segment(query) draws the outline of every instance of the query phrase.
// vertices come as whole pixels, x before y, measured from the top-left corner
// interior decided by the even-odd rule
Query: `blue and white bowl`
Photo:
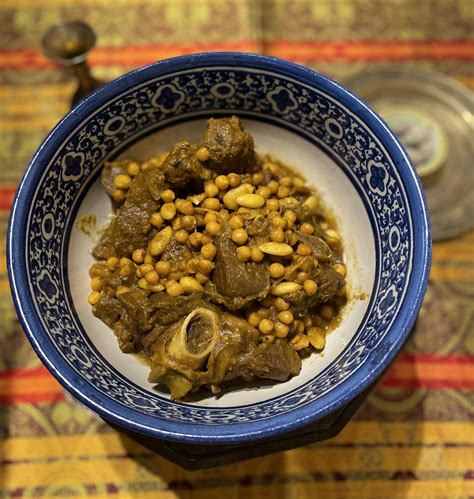
[[[8,266],[13,296],[21,324],[42,361],[73,396],[103,417],[126,428],[152,436],[184,442],[203,443],[242,442],[278,436],[313,422],[347,403],[378,378],[402,346],[416,318],[425,290],[430,262],[431,243],[427,210],[420,184],[407,155],[383,121],[361,101],[338,84],[307,68],[264,56],[234,53],[197,54],[166,60],[125,75],[94,93],[66,116],[42,144],[30,164],[18,190],[11,215],[8,245]],[[164,151],[180,139],[194,140],[201,136],[208,116],[240,115],[246,129],[254,135],[259,152],[270,152],[303,172],[320,193],[337,218],[347,252],[347,271],[352,299],[338,328],[330,334],[323,355],[314,355],[304,361],[301,374],[284,383],[236,391],[191,403],[175,403],[147,383],[148,368],[120,350],[112,331],[92,315],[88,304],[90,251],[95,241],[75,227],[75,220],[90,212],[96,215],[98,228],[105,224],[111,212],[111,204],[98,183],[102,162],[122,156],[141,158]]]

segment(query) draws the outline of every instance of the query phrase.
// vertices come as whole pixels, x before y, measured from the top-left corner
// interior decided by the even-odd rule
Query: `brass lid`
[[[474,148],[474,105],[473,92],[453,79],[440,73],[408,67],[369,69],[347,79],[344,84],[357,94],[382,116],[405,147],[420,177],[425,190],[431,218],[433,240],[440,240],[454,237],[474,227],[474,174],[473,170]]]

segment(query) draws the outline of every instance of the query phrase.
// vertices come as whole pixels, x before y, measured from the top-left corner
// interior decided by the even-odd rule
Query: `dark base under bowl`
[[[108,424],[121,433],[155,453],[187,470],[196,470],[220,466],[316,443],[333,437],[342,431],[374,386],[372,385],[349,403],[323,418],[311,424],[278,438],[261,440],[248,444],[210,444],[212,445],[178,443],[152,437],[126,429],[112,422],[105,420]]]
[[[245,444],[190,444],[174,442],[167,440],[155,438],[130,430],[104,419],[105,422],[125,436],[150,450],[156,454],[188,470],[192,471],[230,464],[246,460],[313,444],[332,438],[342,431],[390,366],[389,365],[374,383],[347,404],[324,417],[295,431],[288,433],[281,437],[270,439],[264,439]],[[416,321],[406,341],[410,339],[416,330]]]

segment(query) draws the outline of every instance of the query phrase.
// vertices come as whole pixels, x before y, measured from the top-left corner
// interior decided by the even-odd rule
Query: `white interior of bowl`
[[[256,388],[244,388],[227,393],[219,397],[208,397],[196,402],[199,406],[228,407],[249,404],[266,400],[298,388],[317,376],[343,351],[361,324],[368,305],[375,277],[375,244],[369,219],[359,195],[347,177],[333,161],[317,147],[290,131],[262,122],[244,119],[244,127],[253,135],[258,153],[270,153],[300,170],[321,195],[325,203],[333,212],[337,219],[346,250],[347,273],[352,299],[344,311],[344,316],[338,327],[328,337],[326,347],[322,355],[314,355],[303,361],[302,373],[284,383],[277,383]],[[93,261],[91,250],[95,242],[94,238],[85,234],[81,230],[73,228],[68,253],[68,275],[72,299],[83,329],[102,356],[117,370],[132,382],[152,392],[154,386],[146,381],[150,369],[141,363],[133,356],[121,352],[112,330],[92,315],[90,306],[87,302],[87,297],[90,292],[88,270]],[[126,151],[122,156],[140,159],[168,150],[172,144],[184,139],[191,141],[201,138],[205,127],[205,120],[198,120],[172,126],[139,142]],[[110,201],[97,180],[84,198],[76,218],[92,213],[97,216],[97,227],[105,227],[112,211]]]

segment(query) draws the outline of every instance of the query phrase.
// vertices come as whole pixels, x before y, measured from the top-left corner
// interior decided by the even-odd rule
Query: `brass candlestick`
[[[90,50],[94,47],[96,39],[95,33],[89,25],[79,21],[62,23],[52,27],[45,35],[42,40],[42,48],[45,55],[50,59],[72,69],[78,83],[78,87],[71,100],[71,109],[94,90],[104,84],[92,76],[87,60],[87,56]]]

